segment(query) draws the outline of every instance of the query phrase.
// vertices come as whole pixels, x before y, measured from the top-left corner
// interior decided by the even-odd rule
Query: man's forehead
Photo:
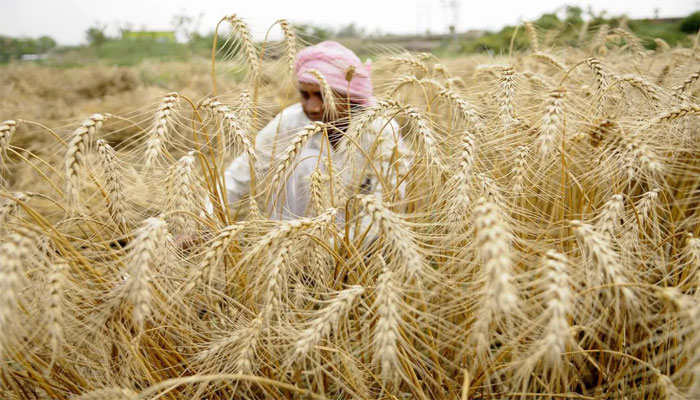
[[[303,90],[310,91],[320,91],[320,85],[316,83],[303,82],[299,82],[299,88]]]

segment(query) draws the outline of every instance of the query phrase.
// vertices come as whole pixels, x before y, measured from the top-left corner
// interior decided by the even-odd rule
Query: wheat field
[[[255,133],[282,108],[297,101],[292,62],[303,44],[285,20],[274,25],[283,39],[255,43],[246,22],[232,14],[219,23],[231,30],[217,38],[226,42],[197,88],[174,88],[155,97],[152,91],[119,107],[50,126],[20,117],[0,122],[0,392],[3,399],[228,399],[233,398],[418,399],[695,399],[700,398],[700,129],[700,49],[663,46],[648,51],[625,26],[581,33],[578,47],[551,46],[551,34],[525,23],[531,48],[498,56],[476,55],[443,61],[434,56],[378,48],[374,61],[376,104],[349,118],[346,147],[369,141],[368,153],[379,149],[363,131],[375,118],[396,119],[411,153],[366,154],[366,158],[406,167],[387,170],[373,163],[360,175],[373,174],[383,185],[381,197],[368,195],[338,179],[344,173],[327,157],[308,179],[312,205],[306,218],[280,221],[269,216],[307,138],[328,133],[332,126],[318,122],[300,132],[289,147],[279,148],[269,170],[252,173],[250,196],[230,206],[225,199],[223,168],[239,153],[256,158]],[[243,70],[246,79],[234,85],[225,76]]]

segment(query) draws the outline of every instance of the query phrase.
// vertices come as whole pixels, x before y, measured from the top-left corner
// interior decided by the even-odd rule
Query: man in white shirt
[[[291,165],[290,173],[280,188],[272,188],[271,216],[278,219],[291,219],[310,215],[311,174],[318,169],[328,180],[329,175],[336,174],[337,182],[341,187],[334,188],[338,192],[347,190],[349,195],[358,192],[374,192],[379,194],[383,190],[381,182],[386,183],[389,176],[396,183],[396,172],[405,169],[406,160],[402,156],[406,153],[397,123],[381,117],[373,119],[353,141],[346,138],[350,117],[375,104],[371,79],[371,67],[369,63],[363,64],[352,51],[333,41],[327,41],[308,47],[299,52],[295,65],[301,101],[284,109],[257,134],[255,143],[257,159],[255,165],[256,177],[264,177],[276,164],[288,145],[297,134],[316,120],[329,124],[325,134],[314,134],[303,147]],[[234,204],[250,191],[250,166],[248,155],[244,152],[225,169],[225,179],[228,203]],[[324,82],[333,91],[335,99],[324,102]],[[328,156],[332,160],[330,174],[328,168]],[[328,110],[328,104],[334,106],[334,110]],[[330,206],[342,207],[343,203]],[[319,77],[325,81],[319,83]]]

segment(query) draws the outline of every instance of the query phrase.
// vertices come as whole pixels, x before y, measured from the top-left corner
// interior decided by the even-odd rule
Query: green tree
[[[308,24],[295,24],[294,27],[296,31],[298,36],[305,41],[315,44],[330,38],[333,34],[333,30],[314,25]]]
[[[48,36],[40,36],[36,41],[38,53],[44,53],[57,47],[57,42],[52,38]]]
[[[95,25],[89,28],[86,32],[86,37],[89,44],[93,46],[99,46],[106,42],[109,39],[105,32],[106,26],[97,22]]]
[[[364,29],[356,27],[355,23],[351,23],[339,29],[336,35],[339,37],[346,37],[359,38],[364,37]]]
[[[583,23],[582,15],[583,11],[580,7],[574,6],[566,6],[566,17],[565,21],[570,24],[575,25],[579,25]]]
[[[551,13],[547,13],[542,15],[535,23],[538,27],[545,29],[550,29],[554,28],[558,26],[560,21],[556,14]]]
[[[680,26],[680,30],[687,33],[697,33],[700,28],[700,12],[695,12],[682,20]]]

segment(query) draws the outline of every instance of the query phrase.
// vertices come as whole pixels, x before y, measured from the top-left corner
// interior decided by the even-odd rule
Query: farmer
[[[353,143],[345,143],[350,117],[375,103],[369,62],[364,64],[352,51],[333,41],[326,41],[301,50],[296,57],[295,70],[301,101],[284,109],[257,134],[256,145],[257,160],[255,166],[257,180],[269,176],[268,172],[277,165],[280,157],[296,134],[316,120],[329,124],[326,141],[323,131],[313,135],[299,153],[288,170],[290,174],[281,179],[283,187],[273,188],[271,205],[272,217],[278,219],[291,219],[310,215],[311,175],[318,168],[326,176],[325,190],[331,186],[327,166],[329,153],[332,160],[331,174],[336,174],[335,178],[343,187],[335,187],[335,192],[345,191],[349,195],[357,193],[382,193],[381,182],[397,181],[395,172],[404,169],[403,162],[404,146],[396,122],[380,118],[375,119]],[[229,204],[237,203],[250,189],[250,173],[248,157],[245,152],[232,161],[225,171],[226,194]],[[335,110],[330,110],[325,106],[321,86],[317,77],[320,73],[334,93]]]

